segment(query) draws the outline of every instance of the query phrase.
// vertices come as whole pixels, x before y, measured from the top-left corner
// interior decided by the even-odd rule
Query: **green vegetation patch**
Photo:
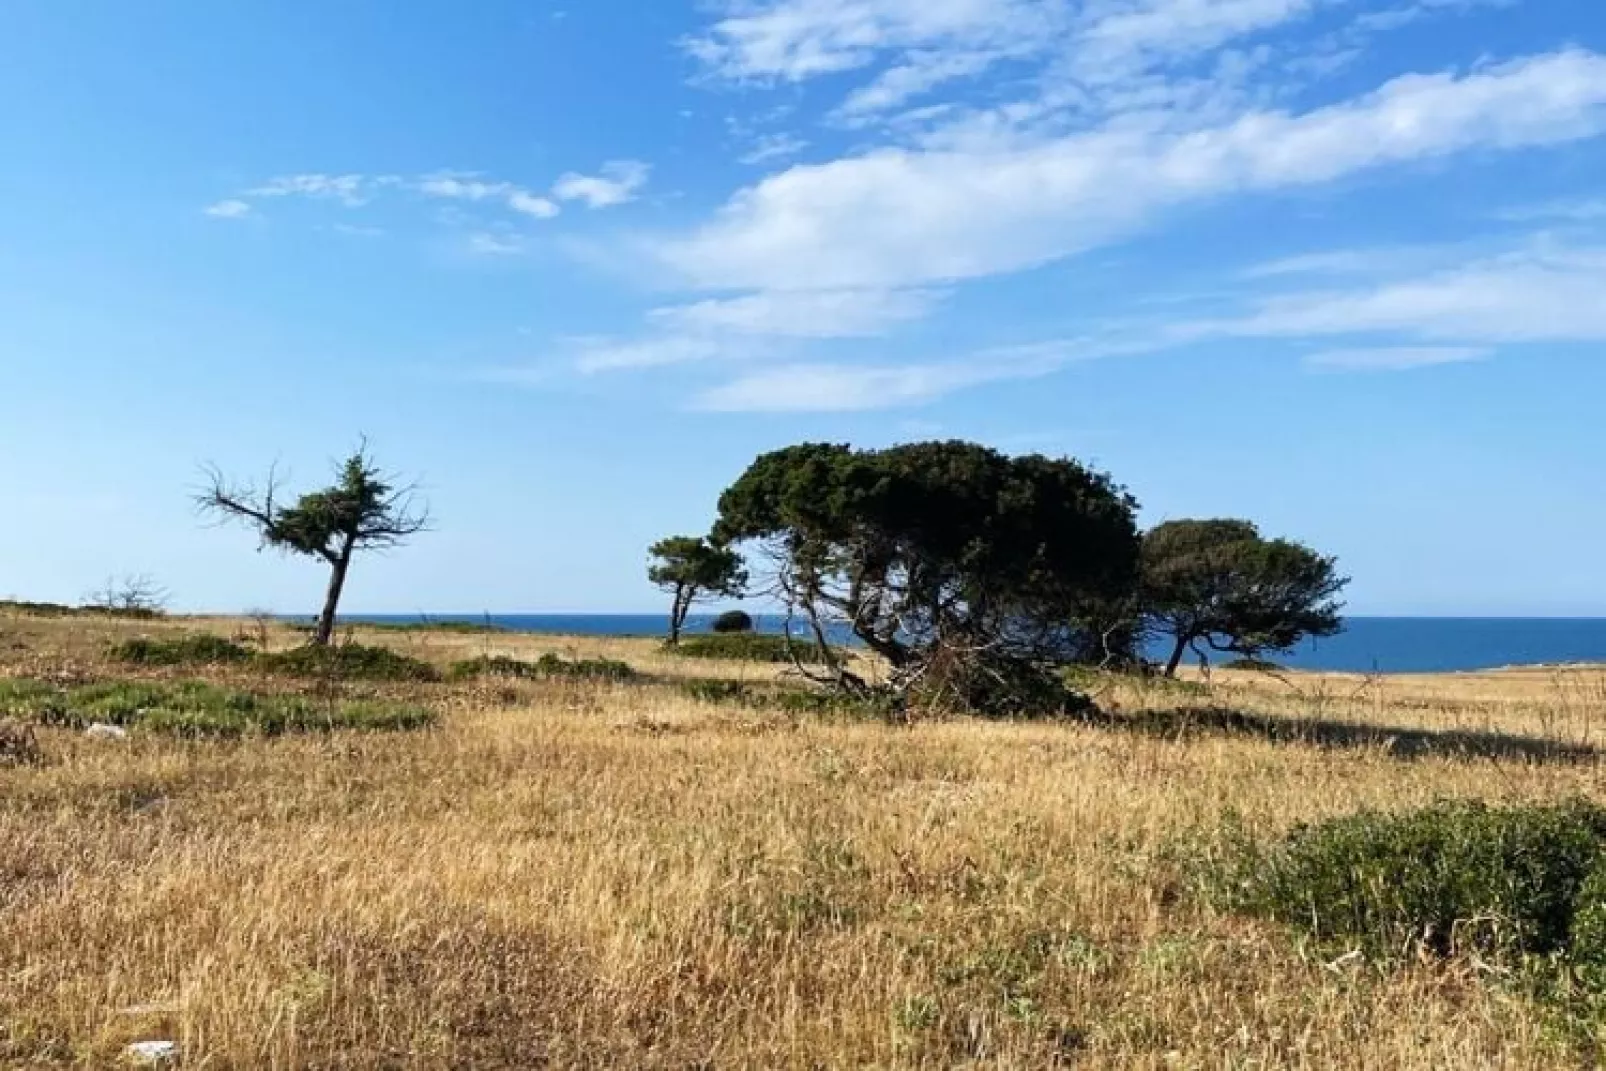
[[[135,638],[114,645],[109,653],[114,660],[136,665],[151,666],[210,665],[241,663],[252,659],[253,651],[213,634],[199,633],[166,638]]]
[[[0,714],[44,724],[79,729],[98,723],[186,736],[280,735],[285,733],[343,730],[394,731],[420,729],[436,724],[436,713],[419,705],[373,700],[323,700],[297,695],[268,695],[222,688],[203,682],[108,682],[63,689],[29,679],[0,681]]]
[[[384,648],[357,644],[344,644],[327,647],[308,645],[281,652],[258,654],[252,664],[265,672],[310,679],[332,678],[336,679],[396,682],[432,682],[441,680],[441,674],[435,667],[419,659]]]
[[[614,682],[634,681],[640,676],[634,668],[622,661],[602,658],[569,660],[548,652],[532,663],[504,656],[484,656],[455,663],[448,669],[448,677],[453,680],[467,680],[489,677],[535,680],[563,679]]]
[[[1470,953],[1508,964],[1530,954],[1557,954],[1576,963],[1606,964],[1606,809],[1582,799],[1557,804],[1495,807],[1478,802],[1447,802],[1403,814],[1365,812],[1298,828],[1270,847],[1241,846],[1213,877],[1213,886],[1227,907],[1301,928],[1324,942],[1364,948],[1378,955],[1398,955],[1422,948],[1443,955]]]
[[[780,635],[736,632],[703,634],[683,637],[678,645],[665,647],[669,653],[690,658],[791,664],[793,652],[798,661],[807,664],[825,664],[826,658],[813,643],[793,639],[790,643],[786,637]]]

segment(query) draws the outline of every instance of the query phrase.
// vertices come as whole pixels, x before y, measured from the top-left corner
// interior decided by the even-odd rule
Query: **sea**
[[[1344,631],[1334,637],[1304,642],[1293,649],[1269,657],[1280,666],[1299,669],[1357,672],[1412,673],[1471,671],[1501,667],[1590,663],[1606,665],[1606,618],[1539,618],[1355,617],[1346,620]],[[358,615],[343,616],[342,621],[396,624],[456,622],[486,624],[509,631],[600,636],[661,636],[665,630],[664,614],[500,614]],[[759,631],[780,632],[784,620],[778,616],[754,615]],[[711,615],[691,615],[687,632],[705,631],[714,619]],[[1217,665],[1229,656],[1212,656]]]

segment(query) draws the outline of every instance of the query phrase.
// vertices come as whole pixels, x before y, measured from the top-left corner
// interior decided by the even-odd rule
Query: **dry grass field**
[[[173,1039],[185,1068],[798,1067],[1514,1068],[1585,1066],[1595,1057],[1538,1006],[1456,960],[1395,967],[1318,952],[1284,929],[1213,912],[1192,890],[1192,869],[1219,850],[1230,825],[1263,832],[1365,807],[1404,808],[1451,796],[1521,801],[1603,793],[1594,744],[1606,745],[1606,671],[1531,671],[1417,678],[1216,675],[1208,686],[1097,685],[1106,718],[1092,724],[929,721],[897,726],[698,701],[673,685],[677,676],[774,677],[775,667],[675,660],[649,642],[377,631],[360,636],[443,664],[480,654],[615,656],[653,675],[639,684],[556,681],[371,686],[431,704],[443,717],[428,731],[186,739],[135,730],[125,741],[42,727],[39,762],[0,767],[0,1066],[109,1066],[136,1039]],[[0,616],[0,676],[66,680],[194,675],[195,670],[131,670],[106,661],[111,639],[178,628],[249,633],[239,620],[149,624]],[[239,687],[248,675],[236,670],[206,674]]]

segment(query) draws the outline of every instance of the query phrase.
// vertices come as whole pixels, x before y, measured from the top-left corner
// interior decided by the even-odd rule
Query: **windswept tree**
[[[1036,705],[1032,696],[1064,698],[1050,667],[1089,648],[1081,616],[1091,603],[1118,597],[1133,585],[1138,547],[1133,500],[1107,476],[1068,460],[1008,456],[969,442],[931,442],[866,452],[831,444],[804,444],[761,455],[721,497],[715,538],[756,545],[769,563],[769,593],[806,625],[836,686],[865,691],[870,686],[837,658],[827,640],[832,629],[847,629],[884,662],[889,676],[883,687],[899,703],[917,694],[927,703],[1004,714]]]
[[[1337,573],[1336,560],[1290,540],[1263,538],[1254,523],[1232,519],[1171,521],[1146,532],[1142,546],[1139,597],[1144,626],[1149,634],[1164,637],[1171,647],[1164,672],[1173,676],[1188,649],[1203,656],[1204,649],[1252,658],[1291,648],[1304,638],[1335,635],[1342,627],[1338,597],[1349,581]]]
[[[229,482],[216,468],[207,469],[207,486],[196,498],[201,510],[223,522],[240,522],[257,531],[262,546],[321,560],[329,566],[330,575],[313,642],[321,647],[329,644],[333,635],[338,607],[352,561],[359,551],[394,549],[429,527],[428,510],[415,504],[415,487],[401,484],[377,467],[364,445],[338,466],[336,481],[329,487],[302,495],[291,505],[282,505],[276,473],[272,469],[263,488]]]
[[[736,598],[742,595],[749,578],[739,554],[728,546],[717,544],[704,537],[676,536],[660,540],[649,549],[648,580],[671,596],[669,644],[677,645],[689,612],[694,603],[713,598]]]

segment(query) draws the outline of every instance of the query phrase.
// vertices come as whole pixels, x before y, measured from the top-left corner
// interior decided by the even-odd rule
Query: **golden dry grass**
[[[1585,1062],[1535,1007],[1456,964],[1331,966],[1283,930],[1212,913],[1188,893],[1189,859],[1214,849],[1227,816],[1261,831],[1368,806],[1404,808],[1448,795],[1510,800],[1600,794],[1600,764],[1499,748],[1522,737],[1585,745],[1606,721],[1606,675],[1580,671],[1541,681],[1528,674],[1421,680],[1217,678],[1208,697],[1176,688],[1113,687],[1100,698],[1125,721],[1107,727],[943,721],[905,727],[818,721],[692,701],[670,687],[558,683],[424,688],[447,714],[435,732],[197,743],[140,735],[122,744],[41,730],[45,764],[0,769],[0,1064],[105,1067],[134,1039],[172,1037],[188,1065],[208,1068],[641,1066],[650,1067],[1561,1067]],[[101,654],[112,635],[179,626],[0,619],[0,673],[107,673]],[[643,642],[377,633],[370,637],[439,661],[487,653],[622,656],[661,675],[690,672]],[[1271,740],[1251,725],[1176,712],[1209,704],[1269,715],[1307,731],[1304,738]],[[1482,733],[1486,758],[1444,749],[1445,733]],[[1383,737],[1322,727],[1389,726]],[[1394,729],[1422,734],[1403,750]],[[767,677],[770,666],[727,669]]]

